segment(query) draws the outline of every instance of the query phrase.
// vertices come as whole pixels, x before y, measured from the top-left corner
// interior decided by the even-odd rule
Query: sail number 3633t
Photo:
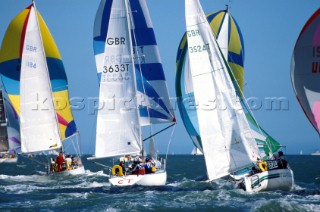
[[[106,73],[121,72],[123,72],[128,71],[129,67],[129,64],[115,64],[117,65],[104,66],[103,68],[103,72]]]

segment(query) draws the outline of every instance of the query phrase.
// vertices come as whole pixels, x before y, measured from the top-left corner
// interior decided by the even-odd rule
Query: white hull
[[[85,171],[84,166],[80,166],[82,167],[79,167],[75,169],[70,170],[66,170],[58,172],[51,172],[50,175],[65,176],[76,175],[85,174]]]
[[[160,171],[155,173],[142,175],[129,175],[121,177],[115,176],[113,176],[109,178],[109,182],[114,186],[131,186],[137,184],[135,185],[150,186],[161,186],[166,184],[167,176],[167,175],[166,171]]]
[[[294,182],[294,177],[293,173],[291,169],[275,169],[273,170],[267,171],[244,177],[244,182],[245,190],[248,192],[258,192],[262,191],[281,190],[288,191],[292,189]]]
[[[14,157],[16,158],[2,158],[0,159],[0,163],[17,163],[18,159],[18,157]]]
[[[316,151],[316,152],[311,153],[311,155],[316,156],[320,156],[320,151]]]

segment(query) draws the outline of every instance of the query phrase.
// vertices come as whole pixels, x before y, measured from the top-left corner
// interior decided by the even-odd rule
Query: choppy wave
[[[288,192],[276,191],[250,194],[240,189],[236,189],[229,179],[222,179],[209,183],[204,175],[205,171],[203,159],[186,156],[175,156],[168,165],[168,181],[165,186],[153,187],[143,187],[135,186],[124,188],[112,187],[108,181],[108,175],[99,167],[85,163],[86,171],[84,175],[63,177],[59,176],[47,176],[44,170],[33,170],[28,162],[6,169],[0,169],[11,173],[0,173],[0,209],[16,210],[14,209],[37,210],[43,209],[50,210],[66,210],[115,211],[128,210],[132,211],[151,210],[203,210],[226,211],[320,211],[320,186],[312,175],[306,177],[305,171],[309,168],[291,165],[295,173],[296,183],[292,191]],[[21,166],[23,170],[16,169]]]

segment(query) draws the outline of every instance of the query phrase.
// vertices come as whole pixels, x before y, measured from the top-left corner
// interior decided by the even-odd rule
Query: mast
[[[139,104],[138,106],[137,95],[137,80],[135,68],[135,61],[133,55],[132,35],[131,33],[132,31],[132,25],[131,10],[129,10],[129,5],[128,1],[130,0],[124,0],[127,14],[127,22],[129,35],[130,51],[131,58],[132,62],[133,74],[134,82],[135,96],[135,100],[137,108],[134,108],[137,110],[138,116],[139,117],[140,117]],[[143,148],[142,135],[142,131],[140,123],[140,119],[138,119],[139,131],[139,140],[141,148],[141,152],[143,155]]]

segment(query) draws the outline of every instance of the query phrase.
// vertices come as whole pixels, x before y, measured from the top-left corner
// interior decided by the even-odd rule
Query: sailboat
[[[5,92],[4,94],[2,90],[0,90],[0,163],[16,163],[18,160],[18,156],[17,152],[19,151],[20,147],[20,138],[18,120],[16,115],[12,107],[5,97]]]
[[[191,153],[193,155],[203,155],[203,153],[196,147],[194,147]]]
[[[291,64],[291,79],[294,91],[297,99],[301,107],[309,121],[315,129],[320,136],[320,86],[319,82],[320,66],[320,8],[318,8],[316,12],[311,16],[302,29],[294,47]]]
[[[68,96],[67,81],[61,57],[53,39],[44,21],[38,12],[34,0],[32,4],[15,17],[10,24],[3,40],[0,56],[0,67],[3,85],[7,93],[11,104],[19,116],[20,123],[21,145],[21,152],[27,154],[48,154],[54,151],[61,154],[65,157],[55,163],[55,158],[50,158],[49,162],[45,164],[48,169],[49,174],[57,173],[70,175],[84,173],[84,168],[79,157],[66,157],[62,141],[65,140],[72,140],[77,134],[76,127],[72,115]]]
[[[244,82],[244,54],[245,56],[243,38],[239,26],[234,18],[229,12],[229,8],[227,5],[227,9],[206,15],[213,34],[216,38],[224,58],[226,58],[240,91],[241,96],[243,92]],[[177,63],[176,88],[176,94],[178,98],[178,103],[179,109],[183,122],[188,133],[196,148],[202,151],[202,145],[201,138],[199,134],[199,129],[196,111],[194,109],[195,104],[193,100],[194,99],[193,88],[188,60],[188,54],[187,49],[188,45],[186,33],[185,33],[180,42],[177,54],[176,65]],[[281,144],[278,142],[265,131],[261,127],[255,120],[251,112],[243,108],[259,148],[260,153],[264,159],[266,159],[271,156],[282,148]]]
[[[212,13],[206,15],[207,19],[210,24],[211,29],[219,44],[221,50],[225,58],[228,58],[228,63],[232,70],[233,73],[241,90],[243,90],[244,72],[243,64],[244,60],[244,45],[240,29],[234,18],[230,14],[228,4],[226,10]],[[199,129],[196,110],[194,110],[195,105],[194,101],[194,94],[190,70],[188,60],[189,55],[187,50],[188,48],[187,34],[185,33],[182,38],[179,45],[176,61],[177,66],[176,83],[176,93],[178,100],[178,105],[181,116],[186,129],[195,147],[194,150],[202,153],[202,144]]]
[[[166,168],[166,160],[160,160],[156,156],[154,141],[155,135],[175,125],[175,119],[170,102],[165,78],[151,20],[145,0],[122,0],[116,1],[102,0],[96,16],[94,32],[94,47],[96,63],[100,85],[100,92],[99,96],[100,108],[97,115],[97,123],[95,149],[95,155],[92,159],[127,156],[140,156],[145,160],[144,149],[144,143],[149,139],[154,150],[149,153],[156,165],[156,171],[150,174],[141,175],[128,172],[114,172],[119,166],[113,166],[109,179],[111,184],[117,186],[139,185],[152,186],[165,185],[167,177]],[[153,133],[153,124],[173,123],[158,132]],[[145,138],[141,138],[147,131],[151,134]]]
[[[247,109],[241,92],[229,65],[212,32],[209,24],[198,0],[185,0],[186,10],[187,33],[188,51],[187,49],[188,61],[187,67],[191,71],[188,80],[185,84],[192,84],[193,94],[198,107],[195,107],[197,122],[209,180],[215,180],[227,176],[235,176],[237,172],[256,165],[258,161],[264,157],[259,150],[254,133],[247,118],[246,113]],[[271,160],[267,162],[269,169],[262,172],[254,173],[247,173],[241,176],[244,189],[249,192],[254,192],[266,190],[273,190],[277,189],[290,190],[293,184],[293,174],[290,168],[282,169],[277,169],[276,160]]]

